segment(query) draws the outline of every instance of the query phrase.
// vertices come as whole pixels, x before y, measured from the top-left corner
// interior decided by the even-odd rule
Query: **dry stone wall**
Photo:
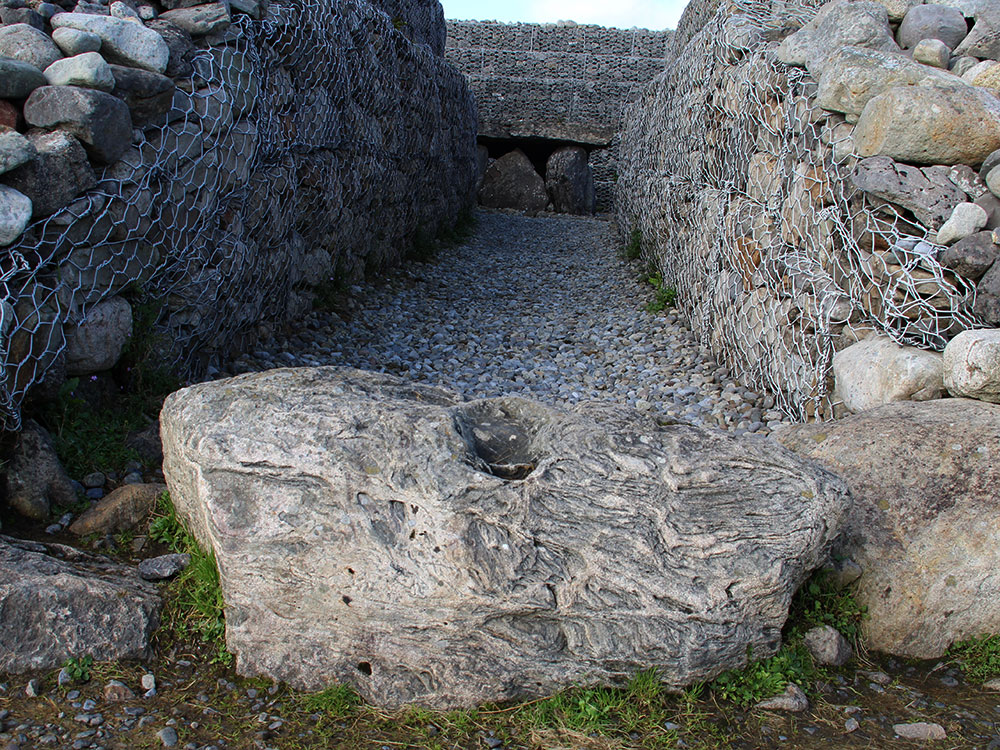
[[[105,346],[119,353],[132,327],[132,310],[117,303],[123,296],[156,311],[156,331],[169,359],[184,375],[203,372],[252,339],[261,321],[284,321],[308,309],[317,286],[354,279],[401,259],[418,232],[429,235],[452,224],[473,198],[476,175],[476,107],[463,77],[442,58],[444,25],[439,3],[341,0],[190,5],[173,0],[139,5],[81,1],[76,7],[6,1],[0,27],[0,411],[6,427],[17,427],[20,401],[47,375],[56,380],[66,371],[66,350],[76,352],[70,374],[83,374],[107,357],[80,360],[80,339],[100,341],[103,331],[124,331]],[[95,333],[94,320],[112,320]]]
[[[626,30],[574,24],[519,24],[449,20],[446,56],[467,77],[478,102],[481,137],[505,139],[541,138],[586,145],[590,151],[599,206],[610,206],[615,176],[613,152],[608,150],[619,130],[623,106],[637,98],[648,83],[663,69],[672,31]]]
[[[960,331],[998,323],[1000,268],[989,271],[1000,250],[991,231],[1000,225],[997,194],[989,185],[1000,143],[1000,100],[996,4],[984,3],[907,4],[906,20],[890,2],[713,0],[693,3],[680,23],[668,66],[627,114],[621,138],[617,208],[622,232],[640,235],[644,253],[679,291],[679,303],[703,339],[744,381],[772,393],[783,410],[806,420],[839,415],[853,379],[873,391],[868,405],[900,398],[931,398],[942,394],[940,355],[920,358],[912,350],[941,351]],[[873,334],[886,371],[873,373],[874,359],[862,356],[854,374],[840,353]],[[837,362],[845,373],[833,378]]]

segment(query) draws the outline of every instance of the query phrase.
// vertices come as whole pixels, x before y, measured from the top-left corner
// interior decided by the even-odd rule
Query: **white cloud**
[[[675,28],[687,0],[536,0],[531,5],[528,18],[523,20],[537,22],[552,22],[560,20],[572,20],[577,22],[624,28],[641,27],[656,30],[660,29]]]

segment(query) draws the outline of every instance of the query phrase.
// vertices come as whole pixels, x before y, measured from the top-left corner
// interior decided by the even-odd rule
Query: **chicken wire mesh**
[[[849,125],[843,117],[820,109],[814,96],[816,85],[805,70],[785,66],[775,59],[773,42],[810,19],[824,0],[790,3],[731,0],[720,5],[626,117],[622,132],[616,202],[622,233],[638,233],[646,255],[678,291],[678,303],[700,336],[745,384],[774,395],[778,409],[798,419],[828,419],[839,413],[832,374],[833,353],[876,330],[901,343],[939,351],[958,331],[981,325],[972,312],[976,288],[938,263],[934,234],[902,209],[855,190],[849,177],[856,164]]]
[[[252,338],[259,321],[282,321],[309,309],[309,287],[336,279],[352,280],[399,258],[416,230],[434,232],[466,207],[475,176],[476,107],[460,75],[426,47],[410,44],[383,13],[355,0],[308,0],[273,4],[261,22],[240,16],[216,45],[191,51],[172,73],[177,87],[166,121],[136,130],[133,146],[118,163],[84,178],[97,185],[66,207],[32,223],[16,243],[4,249],[0,278],[0,418],[3,430],[18,430],[24,394],[60,363],[71,327],[87,320],[97,304],[115,295],[131,295],[153,310],[159,357],[179,374],[196,378]],[[71,163],[78,174],[90,174],[86,158]]]

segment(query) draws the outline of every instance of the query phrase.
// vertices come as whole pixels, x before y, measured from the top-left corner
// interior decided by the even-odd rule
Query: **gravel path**
[[[441,251],[430,263],[408,263],[377,285],[352,288],[352,309],[347,321],[329,312],[315,312],[303,319],[287,337],[269,342],[236,363],[236,372],[300,365],[346,365],[398,374],[419,381],[442,385],[475,398],[517,393],[547,403],[572,403],[585,400],[613,401],[706,425],[764,434],[782,419],[770,400],[733,382],[682,321],[668,311],[654,314],[644,308],[652,298],[652,287],[640,281],[641,264],[622,260],[613,226],[605,220],[573,217],[535,218],[496,212],[479,212],[476,234],[467,244]]]

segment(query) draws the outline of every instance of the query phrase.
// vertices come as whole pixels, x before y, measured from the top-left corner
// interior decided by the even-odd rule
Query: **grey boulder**
[[[114,83],[113,94],[123,100],[128,107],[133,125],[140,127],[159,120],[170,110],[176,85],[171,79],[164,75],[126,66],[111,65]]]
[[[114,77],[108,64],[98,52],[87,52],[74,56],[61,59],[49,66],[44,72],[47,82],[54,86],[81,86],[109,92],[114,88]]]
[[[24,114],[26,121],[35,126],[45,128],[58,128],[68,131],[78,138],[91,158],[102,164],[113,164],[131,145],[132,125],[127,105],[120,99],[110,94],[99,91],[71,86],[45,86],[35,90],[24,104]]]
[[[158,624],[161,602],[153,586],[138,578],[135,569],[61,545],[46,545],[0,536],[0,672],[22,673],[31,670],[58,668],[70,658],[89,653],[98,663],[141,658],[147,655],[150,638]]]
[[[479,194],[480,203],[487,207],[517,209],[527,211],[540,211],[547,207],[549,200],[544,181],[522,150],[516,149],[497,160],[487,169]]]
[[[202,36],[222,31],[229,27],[231,20],[229,9],[225,3],[211,3],[193,7],[170,10],[161,14],[160,18],[183,29],[193,36]]]
[[[63,56],[61,52],[49,36],[43,32],[26,23],[19,23],[0,27],[0,57],[12,58],[30,64],[41,71]]]
[[[83,13],[60,13],[51,18],[51,24],[54,29],[69,28],[92,33],[101,38],[101,52],[112,62],[133,66],[160,73],[166,69],[170,54],[167,44],[157,32],[137,22],[106,16]]]
[[[875,198],[883,199],[911,211],[923,226],[937,230],[951,215],[955,206],[967,200],[966,193],[947,178],[931,181],[930,177],[937,177],[936,173],[927,174],[918,167],[899,163],[886,156],[876,156],[859,160],[850,178],[854,186]]]
[[[30,63],[7,57],[0,57],[0,99],[20,99],[25,98],[35,89],[46,84],[46,78],[40,69]]]
[[[5,185],[0,185],[0,247],[5,247],[13,243],[23,232],[32,217],[32,204],[30,199],[19,192]]]
[[[295,368],[242,376],[186,388],[167,398],[160,416],[165,476],[178,513],[218,562],[226,605],[227,642],[243,675],[267,675],[306,689],[347,682],[377,705],[453,707],[548,693],[575,682],[615,684],[636,670],[656,666],[667,685],[676,689],[746,663],[748,649],[761,658],[776,651],[792,594],[822,560],[850,505],[843,481],[764,439],[741,439],[683,424],[663,424],[630,410],[599,406],[568,413],[515,397],[461,403],[451,392],[375,373],[333,368]]]
[[[798,425],[780,433],[779,442],[818,461],[847,480],[854,502],[848,526],[837,550],[858,562],[863,570],[854,595],[870,614],[863,627],[868,648],[897,655],[925,659],[941,657],[953,642],[995,631],[1000,618],[1000,547],[996,543],[996,529],[1000,521],[995,492],[1000,483],[1000,461],[995,460],[1000,440],[1000,406],[966,399],[942,399],[930,401],[892,403],[830,423]]]
[[[1000,59],[1000,5],[990,0],[983,0],[975,10],[975,21],[973,27],[963,41],[955,50],[955,55],[967,55],[982,59],[989,59],[996,60]]]
[[[1000,326],[1000,263],[994,263],[979,281],[976,290],[976,299],[973,310],[975,314],[991,326]]]
[[[65,357],[67,376],[88,375],[110,369],[120,358],[124,347],[132,334],[133,319],[131,305],[121,297],[112,297],[93,306],[82,320],[69,320],[65,327],[66,350]]]
[[[901,23],[897,35],[897,40],[901,48],[912,49],[923,39],[938,39],[953,50],[961,43],[969,31],[964,14],[958,9],[937,4],[916,5],[908,11]]]
[[[568,146],[557,149],[549,158],[546,166],[545,185],[556,212],[581,215],[593,214],[596,206],[596,197],[593,174],[586,149],[578,146]]]
[[[32,218],[43,218],[66,206],[78,195],[96,184],[96,178],[82,146],[72,135],[62,131],[47,132],[33,131],[28,133],[27,137],[36,150],[37,157],[17,168],[0,176],[0,181],[27,196],[32,201]]]
[[[13,456],[7,469],[7,496],[9,505],[20,514],[34,520],[45,520],[53,506],[69,507],[77,501],[75,489],[57,457],[51,437],[46,430],[32,420],[26,420],[16,442]]]
[[[962,277],[974,280],[981,278],[990,268],[1000,255],[1000,245],[994,244],[992,231],[984,231],[971,234],[942,251],[939,257],[940,263]]]

